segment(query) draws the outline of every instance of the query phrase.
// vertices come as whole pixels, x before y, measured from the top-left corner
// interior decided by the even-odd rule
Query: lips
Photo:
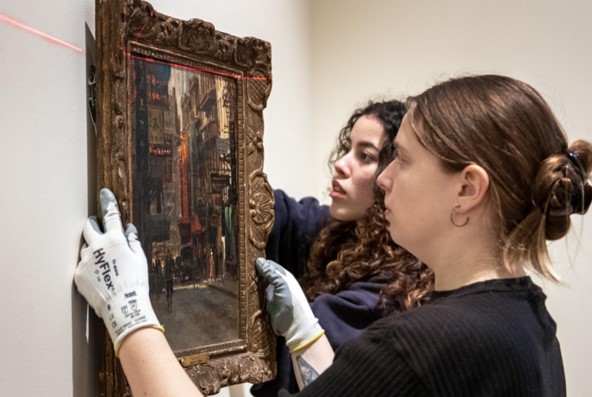
[[[329,195],[333,198],[337,198],[345,196],[346,194],[345,190],[342,187],[336,180],[332,180],[332,189]]]
[[[337,181],[333,180],[332,183],[332,190],[336,192],[341,194],[345,194],[345,191]]]
[[[389,207],[385,206],[384,209],[383,216],[384,214],[385,220],[386,218],[388,222],[388,217],[391,213],[391,211]],[[385,202],[387,198],[385,195]]]

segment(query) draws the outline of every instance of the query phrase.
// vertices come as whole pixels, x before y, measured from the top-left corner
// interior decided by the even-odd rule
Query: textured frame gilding
[[[190,357],[177,354],[179,360],[195,383],[206,394],[218,393],[221,387],[245,382],[260,383],[275,377],[275,342],[268,319],[263,310],[264,303],[262,282],[257,276],[254,264],[257,257],[264,255],[264,249],[274,218],[273,192],[263,171],[263,111],[271,90],[271,48],[269,43],[253,37],[239,38],[216,30],[212,24],[198,19],[183,21],[156,12],[149,3],[136,0],[96,0],[97,101],[97,188],[110,187],[118,199],[124,222],[133,222],[134,162],[133,132],[131,128],[130,68],[129,55],[135,53],[175,64],[205,64],[217,70],[227,71],[237,82],[239,107],[236,111],[238,121],[236,150],[239,223],[239,339],[209,346],[195,346]],[[119,363],[114,355],[111,342],[100,323],[100,341],[99,387],[101,396],[126,396],[131,394]]]

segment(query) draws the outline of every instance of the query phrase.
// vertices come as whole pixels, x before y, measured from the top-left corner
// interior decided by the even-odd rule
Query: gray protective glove
[[[292,274],[274,261],[258,258],[256,264],[257,270],[269,284],[267,288],[267,310],[270,314],[272,326],[275,333],[284,337],[291,353],[308,346],[321,337],[324,333],[312,311],[308,302],[299,284]]]
[[[98,316],[103,319],[115,348],[116,355],[118,355],[121,344],[125,337],[135,330],[145,327],[153,327],[164,331],[155,314],[150,302],[147,265],[146,257],[138,240],[136,227],[130,224],[124,232],[117,203],[112,191],[103,188],[100,193],[100,203],[103,217],[104,233],[100,228],[96,217],[90,217],[85,224],[83,235],[85,240],[80,253],[81,259],[76,269],[74,280],[78,290],[86,299]]]

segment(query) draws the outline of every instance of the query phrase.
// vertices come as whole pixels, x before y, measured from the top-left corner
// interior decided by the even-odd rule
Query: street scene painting
[[[134,182],[133,219],[148,260],[151,300],[159,320],[166,329],[166,336],[174,351],[178,352],[193,348],[239,339],[239,309],[238,290],[239,268],[239,224],[237,215],[236,132],[237,84],[235,79],[204,67],[178,66],[138,55],[131,59],[131,126],[135,152],[134,165],[136,172]]]
[[[274,222],[274,194],[263,169],[264,151],[264,111],[272,88],[271,43],[252,36],[240,37],[217,30],[213,24],[193,16],[185,20],[162,14],[144,0],[96,0],[96,57],[95,74],[88,79],[96,94],[93,108],[96,114],[96,188],[109,187],[118,199],[123,222],[135,224],[141,244],[146,254],[149,276],[150,299],[178,362],[204,395],[216,394],[223,387],[239,383],[262,383],[275,377],[275,339],[265,307],[265,284],[255,269],[256,258],[264,256],[268,237]],[[98,340],[98,394],[108,397],[130,396],[131,391],[104,325],[98,322],[93,328]]]

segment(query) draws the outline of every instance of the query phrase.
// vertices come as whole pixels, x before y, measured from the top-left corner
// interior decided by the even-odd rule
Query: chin
[[[340,209],[335,209],[332,207],[330,207],[330,213],[331,217],[338,221],[345,222],[356,221],[361,218],[361,216],[357,216],[348,211],[338,210]]]
[[[339,221],[346,221],[350,220],[348,216],[347,215],[347,211],[343,211],[343,209],[337,207],[337,208],[332,205],[331,205],[329,209],[329,210],[331,217]]]
[[[339,216],[339,211],[340,213],[338,206],[337,208],[333,202],[329,207],[329,212],[331,216],[331,217],[336,218]]]
[[[397,240],[396,232],[391,224],[390,226],[389,224],[389,233],[392,240],[396,243],[401,246],[401,245]]]

